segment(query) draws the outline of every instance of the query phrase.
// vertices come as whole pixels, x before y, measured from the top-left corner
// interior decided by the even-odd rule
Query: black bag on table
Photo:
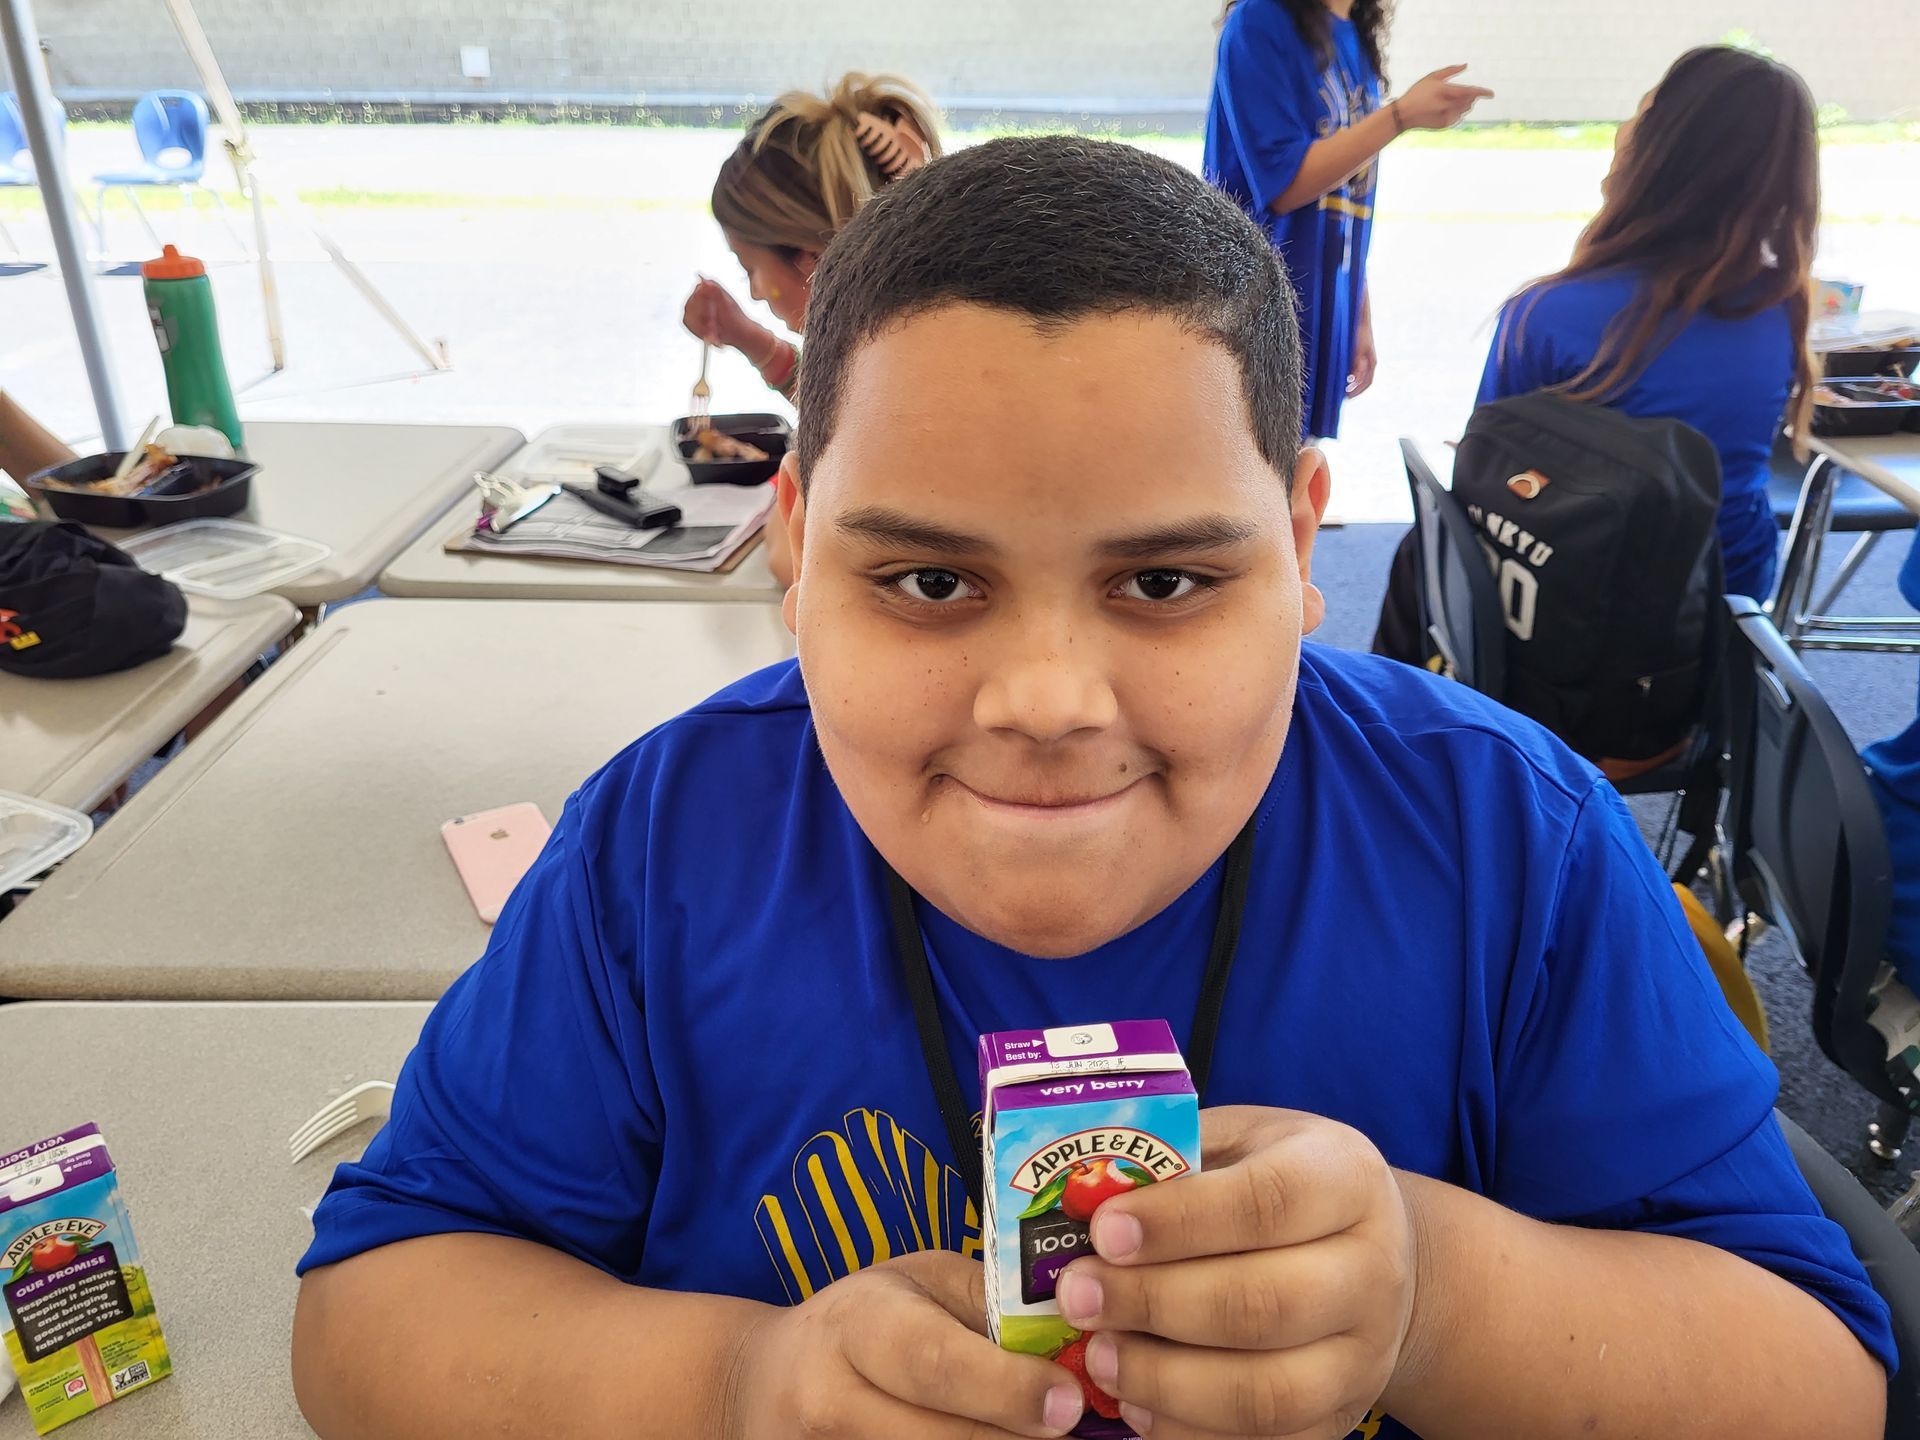
[[[1718,453],[1704,435],[1679,421],[1642,419],[1547,392],[1483,404],[1472,416],[1455,458],[1451,493],[1470,520],[1495,577],[1507,633],[1504,704],[1542,723],[1588,759],[1640,760],[1660,755],[1682,741],[1702,718],[1712,638],[1724,584],[1716,524],[1721,482]],[[1421,646],[1420,629],[1384,617],[1374,648],[1389,652]],[[1402,583],[1402,603],[1418,589]]]
[[[187,608],[184,595],[172,583],[140,569],[131,557],[72,522],[0,523],[0,672],[49,678],[79,678],[128,669],[165,654],[185,627]]]

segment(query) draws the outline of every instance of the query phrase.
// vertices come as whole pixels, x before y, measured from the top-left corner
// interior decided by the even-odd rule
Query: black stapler
[[[674,526],[680,522],[683,511],[677,506],[655,500],[641,489],[641,479],[607,466],[596,467],[596,484],[593,488],[569,483],[563,484],[563,488],[596,510],[639,529],[656,529]]]

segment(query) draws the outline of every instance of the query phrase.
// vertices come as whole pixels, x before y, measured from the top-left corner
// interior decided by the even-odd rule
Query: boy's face
[[[1078,955],[1126,932],[1165,908],[1221,855],[1261,799],[1288,733],[1301,635],[1320,621],[1324,604],[1307,579],[1309,549],[1328,489],[1318,452],[1302,455],[1292,498],[1255,446],[1235,358],[1169,317],[1141,312],[1086,319],[1047,335],[1017,315],[957,304],[898,323],[853,356],[835,430],[788,525],[801,578],[786,601],[824,755],[851,812],[883,856],[931,903],[978,934],[1030,955]]]

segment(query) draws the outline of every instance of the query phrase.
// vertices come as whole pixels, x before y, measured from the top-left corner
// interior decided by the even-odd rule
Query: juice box
[[[0,1157],[0,1296],[4,1301],[4,1343],[36,1430],[43,1435],[171,1373],[171,1362],[119,1190],[115,1168],[96,1126],[89,1124]]]
[[[1816,317],[1859,315],[1865,288],[1861,283],[1844,279],[1816,279],[1814,283],[1814,313]]]
[[[1077,1375],[1089,1403],[1075,1436],[1104,1439],[1136,1434],[1118,1418],[1117,1404],[1085,1377],[1085,1337],[1060,1317],[1054,1296],[1060,1272],[1073,1260],[1092,1253],[1087,1222],[1101,1203],[1119,1193],[1186,1175],[1200,1168],[1198,1097],[1167,1022],[1152,1020],[993,1033],[980,1037],[986,1285],[989,1331],[1003,1348],[1053,1359]]]

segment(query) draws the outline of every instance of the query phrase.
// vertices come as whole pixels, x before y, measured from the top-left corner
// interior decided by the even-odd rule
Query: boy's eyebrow
[[[838,519],[838,527],[843,533],[885,545],[949,555],[991,556],[999,549],[987,538],[952,529],[883,507],[865,505]],[[1218,514],[1193,517],[1129,535],[1107,538],[1097,546],[1102,554],[1119,559],[1152,558],[1159,555],[1226,549],[1257,537],[1258,527],[1251,521]]]
[[[951,529],[879,506],[866,506],[855,509],[839,519],[837,525],[843,533],[886,545],[950,555],[992,555],[999,548],[986,538]]]
[[[1102,553],[1116,558],[1147,559],[1170,553],[1226,549],[1255,538],[1260,531],[1252,521],[1216,514],[1194,517],[1142,532],[1105,539],[1099,546]]]

